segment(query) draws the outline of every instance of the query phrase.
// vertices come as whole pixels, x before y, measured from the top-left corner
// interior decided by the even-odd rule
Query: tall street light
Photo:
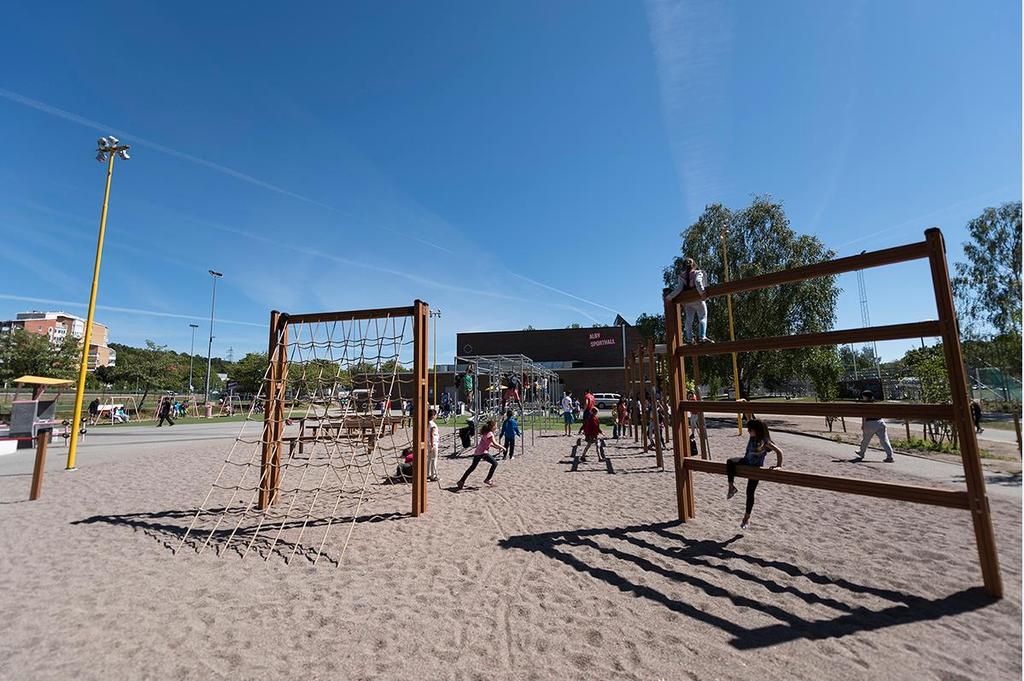
[[[107,170],[101,216],[87,316],[82,342],[82,356],[79,372],[66,468],[68,470],[75,470],[77,447],[81,422],[81,413],[88,367],[88,361],[97,292],[112,176],[115,158],[129,159],[129,145],[122,145],[116,137],[108,136],[97,140],[97,161],[107,163]]]
[[[724,282],[729,283],[728,244],[728,227],[723,227],[721,235],[722,254],[724,273]],[[737,360],[737,353],[731,353],[735,400],[741,400]],[[735,341],[732,299],[732,295],[728,293],[727,298],[728,321],[729,327],[729,341]],[[737,413],[737,426],[739,434],[743,435],[743,414]]]
[[[433,362],[433,404],[438,405],[440,401],[437,391],[437,331],[442,310],[438,309],[429,311],[429,316],[436,319],[433,325],[433,347],[434,351]]]
[[[217,280],[224,275],[211,269],[208,271],[212,278],[212,294],[210,324],[210,331],[208,347],[208,361],[204,393],[206,403],[209,404],[210,394],[210,379],[212,363],[212,344],[214,337],[213,333],[214,327],[214,323]]]
[[[196,330],[199,328],[199,324],[191,323],[188,325],[191,329],[191,339],[190,362],[188,388],[191,397],[194,392],[193,373],[194,350],[195,334]]]

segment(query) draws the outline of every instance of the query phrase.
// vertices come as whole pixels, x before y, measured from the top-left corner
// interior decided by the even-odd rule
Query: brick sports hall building
[[[457,349],[459,356],[521,354],[554,370],[559,376],[565,388],[580,395],[587,387],[595,392],[611,392],[622,393],[624,389],[624,357],[643,341],[639,331],[627,323],[619,316],[612,326],[581,328],[457,333]]]

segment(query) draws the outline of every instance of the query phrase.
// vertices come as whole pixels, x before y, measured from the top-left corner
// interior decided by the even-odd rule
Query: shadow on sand
[[[910,623],[930,621],[983,608],[996,602],[979,587],[932,599],[898,591],[873,587],[805,570],[793,564],[758,557],[730,548],[742,535],[724,541],[692,540],[677,532],[678,521],[613,528],[599,528],[513,536],[500,542],[501,547],[542,554],[625,592],[657,603],[675,612],[716,627],[733,636],[731,644],[738,649],[756,649],[798,640],[818,640],[838,637]],[[678,599],[650,585],[652,575],[669,581],[665,586],[682,584],[741,608],[752,609],[777,621],[771,625],[752,629]],[[789,596],[842,613],[832,619],[808,620],[778,605],[783,599],[755,599],[729,591],[728,585],[738,580],[759,586],[769,593]],[[638,583],[611,569],[597,566],[579,557],[589,551],[605,565],[610,557],[631,564],[622,572],[643,570],[647,584]],[[865,595],[888,601],[893,605],[873,611],[859,604]],[[721,572],[722,580],[708,581],[689,568]],[[810,589],[811,585],[830,587],[830,593],[843,592],[841,597],[819,594]],[[795,577],[809,583],[803,588],[793,583]],[[773,572],[786,576],[780,582],[772,577]]]
[[[340,527],[350,523],[380,522],[410,517],[410,513],[395,513],[327,518],[295,519],[268,516],[262,520],[256,513],[240,507],[236,509],[212,508],[199,517],[207,522],[188,531],[196,514],[196,509],[94,516],[70,522],[74,525],[103,524],[130,528],[156,540],[174,554],[186,548],[199,553],[205,549],[213,549],[218,556],[230,552],[242,557],[251,552],[265,560],[274,554],[288,562],[294,558],[303,558],[312,563],[318,558],[337,566],[339,558],[319,549],[326,532],[332,527]],[[314,532],[309,542],[289,541],[289,534],[299,533],[300,539],[304,531],[324,528],[319,532]],[[218,517],[231,519],[216,523]]]

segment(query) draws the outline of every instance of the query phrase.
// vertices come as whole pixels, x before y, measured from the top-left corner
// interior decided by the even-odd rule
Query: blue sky
[[[7,134],[0,172],[0,220],[5,278],[0,287],[0,316],[38,307],[82,313],[87,298],[104,170],[93,158],[97,133],[113,133],[134,146],[133,159],[116,167],[97,318],[110,325],[112,341],[140,345],[148,338],[187,351],[190,320],[207,333],[211,267],[226,273],[219,290],[215,354],[264,349],[269,309],[294,312],[399,305],[421,298],[442,310],[440,357],[454,353],[454,331],[557,327],[660,311],[660,270],[679,249],[679,233],[712,201],[742,207],[752,194],[768,193],[783,201],[795,230],[815,234],[841,255],[918,240],[926,226],[941,226],[955,260],[967,221],[983,209],[1021,196],[1021,15],[1017,2],[558,2],[226,3],[22,3],[9,6],[0,59],[11,67],[0,73],[0,125]],[[872,323],[912,321],[935,314],[926,271],[914,264],[868,273]],[[856,279],[843,277],[839,326],[860,325]],[[882,356],[898,354],[903,344],[881,344]]]

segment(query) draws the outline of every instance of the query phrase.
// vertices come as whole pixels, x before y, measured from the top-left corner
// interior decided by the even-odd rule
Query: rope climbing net
[[[288,563],[298,555],[315,564],[322,558],[340,564],[357,523],[399,517],[412,485],[412,515],[426,511],[425,441],[426,427],[426,305],[418,300],[412,307],[289,316],[272,312],[268,360],[260,391],[212,485],[178,547],[191,546],[199,553],[212,547],[219,556],[230,551],[241,555],[280,556]],[[344,526],[340,539],[330,541],[332,528]],[[256,414],[255,405],[263,403],[263,414]]]

